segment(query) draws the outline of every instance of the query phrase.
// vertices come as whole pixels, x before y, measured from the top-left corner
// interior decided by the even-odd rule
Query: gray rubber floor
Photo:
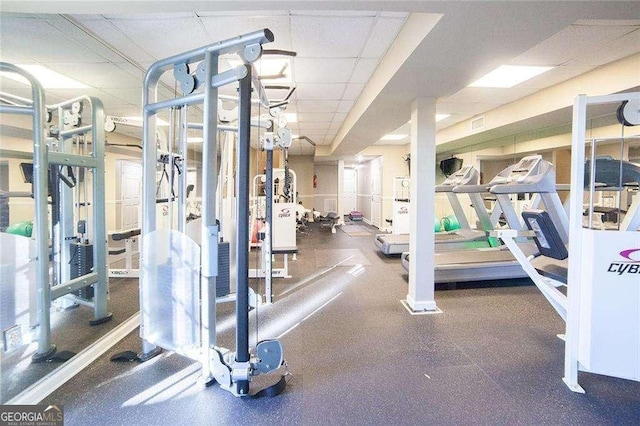
[[[198,363],[168,352],[145,364],[123,364],[108,362],[112,353],[141,347],[135,332],[87,369],[51,395],[45,402],[64,405],[66,425],[135,425],[178,424],[201,425],[254,424],[312,425],[319,424],[523,424],[638,425],[640,417],[640,383],[586,374],[579,375],[586,395],[571,393],[562,382],[563,342],[555,336],[563,331],[563,323],[534,286],[471,288],[437,292],[436,301],[443,314],[411,317],[400,302],[407,294],[407,282],[400,260],[379,255],[371,237],[355,237],[312,226],[308,235],[300,236],[298,260],[290,262],[291,279],[274,281],[275,304],[252,311],[251,342],[280,335],[291,374],[286,391],[277,397],[252,400],[237,398],[216,387],[204,388],[199,381]],[[371,265],[321,266],[316,257],[329,249],[339,249],[362,256]],[[219,305],[220,346],[234,346],[231,305]]]

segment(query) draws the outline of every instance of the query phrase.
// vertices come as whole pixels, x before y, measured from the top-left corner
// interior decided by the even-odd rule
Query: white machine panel
[[[273,249],[275,250],[296,247],[296,204],[292,203],[273,203],[273,215],[272,219],[273,227]]]
[[[640,232],[617,232],[583,229],[583,277],[581,285],[580,342],[578,359],[584,370],[594,373],[640,381]]]
[[[410,202],[402,201],[395,201],[393,204],[393,234],[410,234],[410,217],[409,212],[410,206]]]

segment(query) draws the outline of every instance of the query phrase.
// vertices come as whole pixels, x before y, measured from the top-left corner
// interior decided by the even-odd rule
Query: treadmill
[[[479,181],[479,172],[472,166],[465,166],[450,176],[441,184],[435,187],[435,191],[446,194],[461,228],[453,231],[435,233],[436,250],[457,250],[467,248],[488,247],[490,246],[486,231],[493,229],[488,213],[480,196],[476,199],[470,198],[481,222],[484,230],[482,231],[471,229],[459,199],[453,188],[463,188],[467,186],[476,186]],[[376,234],[375,239],[375,244],[384,255],[396,255],[409,251],[409,234]],[[483,186],[485,193],[487,186]]]
[[[542,159],[540,155],[526,156],[516,164],[504,169],[483,189],[495,195],[511,229],[524,230],[525,225],[518,217],[512,204],[509,195],[524,193],[532,193],[537,195],[552,219],[557,226],[562,239],[566,243],[568,239],[568,218],[556,191],[555,178],[555,171],[552,164]],[[522,278],[528,276],[506,246],[495,248],[482,248],[455,252],[451,251],[435,253],[435,283],[445,283]],[[535,256],[539,253],[533,242],[524,241],[519,244],[526,256]],[[402,253],[402,265],[408,272],[410,259],[409,253]]]

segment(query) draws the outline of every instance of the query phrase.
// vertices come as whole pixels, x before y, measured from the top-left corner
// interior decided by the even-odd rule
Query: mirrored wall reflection
[[[0,403],[5,403],[138,312],[138,257],[142,171],[141,129],[139,125],[127,126],[119,122],[119,132],[107,133],[92,124],[101,105],[92,98],[81,98],[81,100],[49,106],[52,117],[44,128],[47,148],[46,163],[41,167],[35,167],[33,122],[28,115],[11,116],[11,126],[4,126],[0,141],[0,326],[2,333]],[[158,197],[172,193],[166,183],[177,173],[186,173],[188,182],[200,173],[201,153],[197,144],[189,144],[179,170],[175,164],[160,164],[157,171]],[[201,190],[192,185],[187,197],[193,218],[200,214]],[[65,158],[80,159],[92,166],[60,165]],[[160,203],[157,208],[161,219],[169,209]],[[48,289],[48,298],[40,297],[42,285]],[[37,260],[47,259],[43,267]]]

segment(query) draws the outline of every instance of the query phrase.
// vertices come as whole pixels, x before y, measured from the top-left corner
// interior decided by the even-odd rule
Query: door
[[[138,228],[140,225],[140,214],[142,171],[142,166],[140,163],[126,160],[118,160],[119,168],[120,172],[118,176],[118,187],[119,197],[121,204],[120,229],[126,230],[127,229]]]
[[[382,187],[381,183],[382,175],[382,158],[371,160],[371,217],[372,225],[381,228],[381,218],[382,196]]]
[[[343,192],[343,198],[342,202],[343,208],[343,215],[347,215],[351,212],[356,210],[356,201],[357,183],[356,178],[357,174],[355,169],[344,169]]]

